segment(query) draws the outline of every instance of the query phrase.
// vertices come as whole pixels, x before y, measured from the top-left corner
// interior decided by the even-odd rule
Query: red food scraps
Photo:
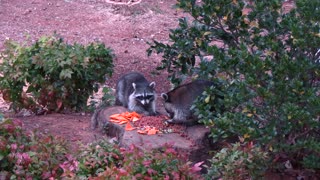
[[[137,130],[138,133],[148,135],[152,135],[160,133],[180,133],[184,132],[185,128],[185,126],[183,126],[175,124],[169,124],[164,122],[168,119],[168,117],[163,115],[155,116],[142,116],[139,114],[135,112],[126,112],[124,113],[111,115],[110,117],[110,121],[114,123],[121,124],[126,124],[125,129],[126,131]]]

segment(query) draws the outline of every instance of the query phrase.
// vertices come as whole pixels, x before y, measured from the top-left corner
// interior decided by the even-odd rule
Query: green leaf
[[[71,69],[63,69],[60,73],[59,77],[61,78],[59,79],[69,79],[67,78],[71,79],[73,72]]]

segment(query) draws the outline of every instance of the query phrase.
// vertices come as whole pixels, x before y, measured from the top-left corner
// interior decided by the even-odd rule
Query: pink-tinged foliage
[[[18,127],[22,128],[23,124],[21,120],[17,119],[13,119],[12,121],[14,126],[17,127]]]
[[[10,145],[11,149],[11,151],[16,151],[17,149],[17,144],[15,143]]]
[[[170,179],[169,175],[166,174],[164,178],[164,180],[170,180]]]
[[[191,167],[189,162],[179,153],[175,149],[168,145],[159,150],[145,151],[133,145],[126,149],[110,144],[106,141],[96,142],[100,144],[93,144],[82,148],[80,153],[76,156],[70,154],[67,150],[66,143],[62,138],[44,135],[34,132],[26,132],[21,129],[22,124],[18,121],[8,121],[0,125],[0,132],[2,133],[0,145],[2,152],[7,152],[2,160],[8,162],[6,166],[2,166],[0,169],[8,172],[8,177],[14,177],[20,179],[54,179],[67,178],[75,179],[80,176],[89,179],[108,179],[112,178],[119,179],[168,179],[201,179],[198,173],[201,164],[199,163]]]
[[[0,124],[1,140],[0,144],[1,154],[2,155],[0,171],[6,171],[9,177],[21,179],[48,179],[52,178],[56,179],[62,175],[62,169],[59,169],[59,163],[69,160],[67,159],[70,158],[65,156],[66,148],[66,144],[62,139],[54,137],[41,135],[35,132],[27,132],[22,129],[23,124],[20,120],[16,119],[12,120],[7,120]],[[77,165],[74,162],[69,168],[74,172],[77,170],[72,168]]]
[[[202,170],[202,168],[200,167],[204,162],[205,161],[200,161],[202,162],[199,162],[193,165],[191,169],[192,172],[198,172]]]
[[[76,172],[78,169],[79,162],[71,155],[69,154],[66,155],[67,161],[65,161],[61,164],[58,166],[63,170],[63,174],[60,176],[63,177],[74,178],[76,176]]]
[[[151,168],[148,168],[147,171],[150,176],[156,175],[157,173],[158,172]]]
[[[117,175],[122,176],[127,176],[128,174],[128,172],[123,168],[119,168],[121,169],[118,169],[119,174]]]
[[[165,154],[177,155],[177,151],[173,148],[171,147],[169,147],[165,149]]]
[[[201,163],[196,164],[194,167],[190,167],[190,162],[187,162],[185,158],[173,148],[169,144],[161,149],[149,151],[143,150],[131,144],[127,149],[121,148],[116,148],[108,146],[108,149],[100,149],[103,151],[116,153],[120,158],[114,159],[110,159],[114,162],[108,166],[100,166],[95,169],[104,169],[104,172],[98,173],[92,169],[90,169],[87,165],[85,169],[82,165],[79,166],[82,167],[79,172],[86,172],[90,171],[91,176],[86,176],[90,179],[109,179],[111,178],[120,179],[124,176],[124,179],[146,179],[144,180],[153,179],[195,179],[199,180],[204,179],[198,174]],[[81,164],[86,165],[86,161],[79,160]],[[95,152],[88,157],[95,157]],[[101,143],[101,146],[106,146],[101,142],[99,141],[95,143]],[[99,162],[99,158],[95,160]],[[91,147],[95,147],[93,144]],[[89,149],[88,152],[92,150]]]
[[[143,161],[142,163],[145,167],[149,167],[152,162],[150,161],[152,160],[145,160],[147,161]]]

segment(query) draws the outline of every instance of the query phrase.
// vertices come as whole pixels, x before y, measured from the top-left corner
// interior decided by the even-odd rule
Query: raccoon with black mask
[[[118,81],[116,88],[116,98],[115,105],[118,105],[126,107],[130,111],[134,111],[148,116],[151,115],[156,115],[156,101],[155,82],[153,82],[149,83],[143,75],[139,73],[135,72],[131,72],[122,76]]]
[[[167,120],[168,123],[176,123],[188,125],[193,125],[197,123],[197,117],[194,116],[192,111],[190,109],[193,103],[197,98],[197,97],[201,95],[203,91],[213,85],[213,82],[204,80],[197,80],[187,84],[181,85],[170,91],[166,93],[162,93],[161,96],[164,100],[164,106],[171,119]]]

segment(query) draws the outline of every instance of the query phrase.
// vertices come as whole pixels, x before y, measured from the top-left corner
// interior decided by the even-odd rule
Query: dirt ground
[[[77,42],[78,43],[87,44],[97,40],[103,42],[112,49],[115,55],[114,64],[115,66],[113,76],[105,82],[107,86],[114,88],[116,80],[123,74],[132,71],[138,71],[144,74],[148,80],[156,82],[156,91],[160,93],[169,90],[169,83],[166,78],[167,76],[165,72],[159,75],[152,75],[151,73],[160,62],[160,56],[155,55],[148,57],[145,50],[150,46],[146,44],[153,39],[164,42],[168,41],[169,30],[175,28],[178,23],[178,18],[182,16],[182,12],[176,11],[173,7],[176,1],[174,0],[136,0],[134,1],[124,0],[32,0],[28,1],[18,0],[0,0],[0,49],[3,49],[3,44],[5,40],[9,38],[19,42],[25,41],[27,36],[33,41],[44,35],[50,35],[55,31],[59,34],[69,43]],[[68,139],[74,146],[78,142],[87,143],[96,139],[102,135],[89,129],[89,125],[91,114],[78,113],[80,114],[52,114],[40,116],[20,117],[27,129],[38,129],[43,132],[62,136]],[[0,99],[0,111],[7,115],[14,116],[8,110],[9,104]]]

